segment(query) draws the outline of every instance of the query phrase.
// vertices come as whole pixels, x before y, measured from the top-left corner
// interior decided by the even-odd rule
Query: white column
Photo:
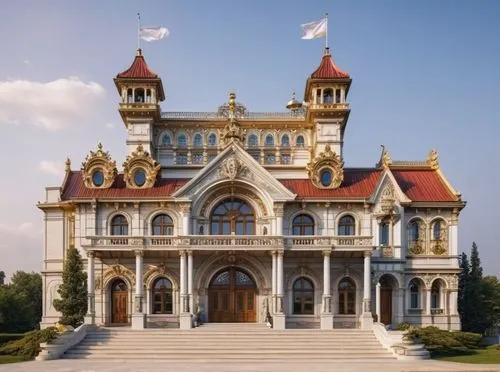
[[[364,283],[363,312],[370,312],[371,310],[371,255],[371,251],[364,251]]]
[[[381,316],[381,306],[380,302],[381,298],[381,285],[379,281],[376,285],[376,310],[377,322],[381,323],[380,322]]]
[[[277,253],[277,300],[278,298],[277,305],[277,312],[279,313],[283,313],[283,258],[284,252],[280,251],[278,252]]]
[[[275,313],[277,310],[276,302],[277,288],[277,254],[276,250],[271,252],[272,256],[272,313]]]
[[[140,250],[135,251],[136,265],[136,282],[135,305],[135,313],[142,313],[143,286],[143,252],[144,251]]]
[[[450,315],[458,315],[457,307],[458,295],[458,291],[455,289],[451,289],[449,293],[449,301]]]
[[[87,294],[88,292],[87,299],[88,297],[87,313],[85,317],[85,323],[90,324],[95,324],[95,252],[89,251],[87,254]]]
[[[179,205],[179,209],[182,215],[182,235],[186,236],[190,234],[189,228],[190,214],[190,204],[186,203],[183,203]]]
[[[180,251],[180,303],[181,301],[180,307],[181,313],[183,313],[187,312],[186,305],[186,289],[187,291],[186,284],[186,252],[184,251]]]
[[[276,229],[274,230],[274,234],[278,236],[284,235],[283,234],[283,216],[284,208],[282,204],[276,204],[274,207],[274,211],[276,219],[275,218],[276,224]]]
[[[189,302],[188,300],[189,306],[189,311],[194,314],[193,301],[193,252],[188,250],[187,255],[187,259],[188,257],[187,264],[187,287]]]
[[[402,322],[403,322],[404,317],[404,313],[405,293],[405,289],[403,288],[399,288],[397,289],[398,297],[398,304],[396,318],[396,323],[398,324]]]
[[[426,301],[425,314],[427,315],[431,315],[431,289],[427,289],[425,290],[426,294]]]
[[[331,313],[331,304],[330,283],[330,259],[331,251],[323,251],[323,285],[323,313]]]

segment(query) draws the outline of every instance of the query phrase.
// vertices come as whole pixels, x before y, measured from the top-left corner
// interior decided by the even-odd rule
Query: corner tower
[[[344,133],[350,110],[347,100],[347,95],[352,81],[349,74],[336,66],[331,55],[328,47],[326,47],[321,62],[317,69],[313,72],[307,80],[304,95],[304,101],[308,107],[307,114],[307,120],[313,123],[315,128],[315,133],[313,147],[315,155],[323,152],[328,143],[333,152],[342,158]]]
[[[161,114],[159,102],[163,101],[165,98],[162,82],[156,73],[150,70],[142,54],[142,49],[137,49],[135,58],[131,66],[126,70],[118,74],[114,80],[116,86],[121,97],[121,102],[119,105],[119,111],[126,128],[127,128],[127,145],[129,154],[136,150],[137,146],[142,145],[144,150],[151,154],[153,134],[152,128],[154,122],[159,121]]]

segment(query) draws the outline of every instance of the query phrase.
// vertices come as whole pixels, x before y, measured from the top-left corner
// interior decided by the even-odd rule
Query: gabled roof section
[[[338,78],[345,79],[350,79],[350,75],[336,66],[330,53],[329,48],[325,48],[325,51],[320,64],[316,70],[311,74],[311,79],[334,79]]]
[[[459,196],[453,193],[444,181],[437,170],[430,169],[401,168],[397,169],[390,169],[402,191],[414,202],[461,202]]]
[[[137,49],[136,55],[134,60],[131,66],[126,70],[118,74],[116,78],[126,78],[141,79],[145,79],[152,78],[157,79],[158,75],[151,70],[148,66],[142,54],[142,49]]]
[[[382,192],[383,188],[388,184],[389,184],[393,187],[395,195],[394,195],[400,203],[410,203],[411,199],[405,194],[399,185],[398,181],[395,178],[390,169],[387,168],[383,170],[377,186],[373,191],[372,195],[371,195],[369,200],[371,203],[375,203],[379,197]]]

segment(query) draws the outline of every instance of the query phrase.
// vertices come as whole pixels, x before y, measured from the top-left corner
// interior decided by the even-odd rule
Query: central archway
[[[209,322],[232,322],[236,323],[245,322],[256,322],[256,301],[257,287],[255,281],[248,273],[237,267],[230,267],[221,270],[215,274],[210,283],[208,294]]]
[[[219,203],[214,209],[211,215],[211,225],[210,227],[212,235],[255,235],[255,214],[253,208],[244,200],[237,198],[228,198]]]

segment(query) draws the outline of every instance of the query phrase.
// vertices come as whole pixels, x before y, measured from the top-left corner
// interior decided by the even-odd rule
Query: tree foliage
[[[80,254],[76,248],[69,248],[67,252],[67,258],[64,265],[63,274],[63,281],[58,290],[61,299],[55,299],[53,303],[56,310],[62,313],[60,323],[77,327],[83,322],[87,309],[87,295],[86,280],[87,276],[83,269],[83,264]]]
[[[17,271],[13,276],[10,284],[0,286],[0,332],[25,332],[31,330],[36,329],[41,319],[42,309],[42,280],[40,274],[36,273],[27,273],[23,271]]]
[[[6,276],[4,271],[0,271],[0,285],[4,285],[5,284],[4,280],[5,282],[5,278]]]
[[[463,331],[474,332],[483,334],[498,325],[500,321],[500,283],[496,277],[483,277],[483,270],[480,262],[478,247],[474,241],[471,251],[470,264],[465,253],[461,254],[460,265],[462,271],[460,275],[458,299],[459,311]]]

